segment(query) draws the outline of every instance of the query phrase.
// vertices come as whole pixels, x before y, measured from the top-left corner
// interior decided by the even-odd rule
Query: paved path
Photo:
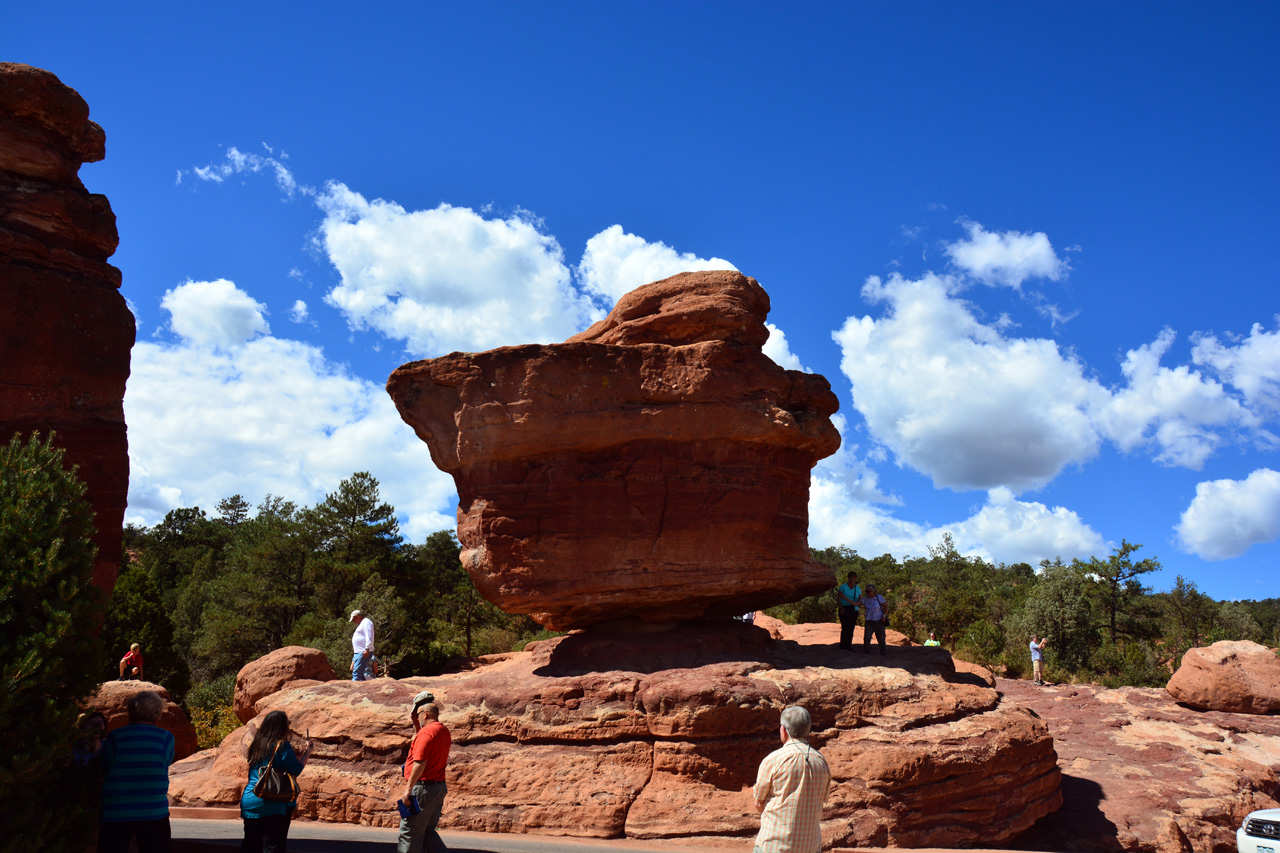
[[[440,834],[452,853],[750,853],[752,840],[745,839],[714,847],[693,846],[685,839],[669,841],[594,840],[530,835],[442,831]],[[291,824],[288,847],[291,853],[361,853],[394,850],[398,834],[396,829],[302,821]],[[244,832],[241,820],[218,820],[173,818],[171,822],[173,834],[173,853],[225,853],[238,850]]]

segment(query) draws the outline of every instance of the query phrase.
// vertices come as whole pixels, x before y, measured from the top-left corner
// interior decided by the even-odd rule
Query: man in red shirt
[[[447,728],[439,722],[439,707],[430,691],[423,691],[414,700],[411,712],[411,717],[416,733],[409,750],[403,773],[406,783],[400,804],[412,811],[414,801],[421,811],[401,818],[398,853],[420,853],[425,849],[437,853],[448,850],[436,831],[446,793],[445,772],[452,739]],[[425,724],[420,724],[418,718],[419,708],[426,718]]]

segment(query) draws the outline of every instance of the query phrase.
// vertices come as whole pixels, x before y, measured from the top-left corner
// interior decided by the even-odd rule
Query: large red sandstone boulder
[[[1198,709],[1251,714],[1266,714],[1280,712],[1280,657],[1267,647],[1247,641],[1220,641],[1206,648],[1193,648],[1186,653],[1178,670],[1167,684],[1167,691],[1178,701]]]
[[[127,700],[137,693],[149,690],[156,692],[165,700],[163,713],[157,725],[173,734],[175,738],[175,760],[185,759],[197,751],[197,738],[194,728],[182,708],[173,701],[167,689],[160,685],[143,681],[105,681],[85,704],[85,709],[101,711],[107,718],[108,732],[128,724]]]
[[[638,289],[622,297],[608,318],[563,344],[506,347],[482,353],[460,353],[404,365],[394,372],[386,385],[402,417],[427,444],[436,466],[453,475],[459,493],[458,530],[464,565],[483,595],[508,612],[525,613],[549,628],[566,629],[622,619],[671,624],[700,616],[729,615],[803,597],[831,585],[830,570],[810,560],[806,537],[810,469],[840,445],[830,418],[839,405],[824,377],[782,369],[762,353],[769,297],[755,281],[736,272],[685,273]]]
[[[997,686],[1007,699],[1036,713],[1051,730],[1063,777],[1063,807],[1008,845],[1020,850],[1122,850],[1137,853],[1185,853],[1189,851],[1235,852],[1235,830],[1251,810],[1280,807],[1280,717],[1194,710],[1176,703],[1166,690],[1155,688],[1123,688],[1111,690],[1094,685],[1035,686],[1028,680],[997,679]]]
[[[56,444],[65,449],[67,462],[77,465],[96,515],[98,552],[93,581],[109,595],[118,574],[129,471],[123,400],[135,330],[134,319],[119,291],[121,272],[106,262],[118,245],[115,217],[105,196],[88,193],[76,174],[81,164],[105,157],[105,137],[82,98],[49,72],[21,64],[0,62],[0,307],[0,442],[17,433],[57,431]]]
[[[257,713],[254,706],[261,699],[275,693],[291,683],[303,680],[322,682],[334,680],[337,676],[325,654],[320,650],[298,646],[288,646],[275,650],[244,666],[237,675],[234,697],[234,711],[242,723],[248,723]]]
[[[834,648],[772,639],[765,630],[743,625],[708,624],[642,636],[594,630],[531,644],[528,650],[464,672],[429,678],[312,684],[283,690],[259,702],[259,711],[286,710],[296,733],[309,730],[316,749],[303,775],[299,817],[389,826],[399,821],[388,800],[402,783],[400,773],[410,736],[409,703],[418,690],[434,691],[454,741],[448,772],[449,800],[442,825],[454,829],[610,838],[751,837],[759,826],[750,791],[760,759],[777,746],[778,715],[785,704],[804,703],[815,719],[813,741],[832,766],[834,782],[823,823],[825,846],[968,846],[1006,840],[1058,806],[1059,777],[1053,745],[1044,723],[974,677],[956,673],[946,650],[894,646],[886,658],[852,655]],[[175,806],[234,805],[248,774],[244,756],[256,721],[229,736],[215,756],[202,753],[172,768],[170,792]]]

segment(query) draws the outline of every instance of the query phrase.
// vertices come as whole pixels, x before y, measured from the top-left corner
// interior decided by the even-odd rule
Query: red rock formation
[[[799,598],[830,586],[830,570],[811,561],[807,546],[809,474],[816,461],[836,451],[840,438],[828,418],[839,405],[824,377],[781,369],[761,352],[769,301],[757,282],[735,272],[685,273],[625,294],[608,318],[563,344],[509,347],[478,354],[458,353],[397,368],[386,386],[402,416],[426,443],[437,466],[453,475],[459,492],[458,529],[465,565],[483,596],[509,612],[525,613],[549,628],[564,629],[629,618],[648,623],[673,623],[702,616],[728,615]]]
[[[173,702],[166,688],[150,682],[129,680],[105,682],[85,704],[85,709],[102,711],[107,718],[108,731],[129,724],[127,705],[128,698],[147,689],[158,693],[165,701],[165,708],[157,725],[173,734],[175,738],[175,760],[181,760],[196,753],[197,738],[194,728],[180,706]]]
[[[1247,641],[1220,641],[1207,648],[1193,648],[1186,653],[1178,670],[1167,684],[1167,690],[1174,699],[1197,709],[1252,714],[1266,714],[1280,712],[1280,659],[1275,652],[1261,645]]]
[[[81,164],[105,157],[104,132],[90,119],[87,103],[49,72],[19,64],[0,62],[0,306],[0,440],[7,441],[12,434],[54,430],[69,462],[78,465],[96,514],[98,554],[93,579],[109,595],[120,565],[122,519],[126,505],[129,467],[122,402],[135,332],[134,320],[118,290],[121,272],[106,262],[118,245],[115,217],[105,196],[88,193],[76,175]]]
[[[447,828],[593,837],[671,838],[693,835],[749,837],[759,826],[750,791],[760,759],[777,745],[778,714],[785,704],[803,703],[815,717],[814,744],[826,754],[835,778],[824,821],[825,846],[959,846],[998,842],[1028,827],[1059,804],[1056,755],[1044,724],[972,676],[957,674],[946,650],[895,646],[884,659],[772,638],[762,629],[741,625],[704,625],[642,637],[598,629],[538,643],[467,672],[433,677],[292,686],[257,703],[260,712],[283,708],[297,731],[309,729],[317,748],[301,778],[300,816],[387,826],[399,821],[389,804],[410,735],[409,702],[424,687],[435,692],[453,737],[444,824]],[[202,753],[173,768],[170,793],[177,806],[232,805],[244,783],[251,724],[231,735],[215,755]]]
[[[279,691],[287,684],[302,681],[324,682],[333,680],[338,677],[324,653],[316,649],[298,646],[287,646],[271,652],[241,668],[237,676],[233,702],[235,713],[242,723],[247,723],[256,716],[255,704],[261,699]]]
[[[997,686],[1007,699],[1034,712],[1050,727],[1063,776],[1063,809],[1042,819],[1029,833],[1012,841],[1009,847],[1027,850],[1123,850],[1138,853],[1183,853],[1187,851],[1235,851],[1235,830],[1251,810],[1280,807],[1280,717],[1196,711],[1176,704],[1165,690],[1154,688],[1123,688],[1111,690],[1093,685],[1034,686],[1028,681],[997,680]]]

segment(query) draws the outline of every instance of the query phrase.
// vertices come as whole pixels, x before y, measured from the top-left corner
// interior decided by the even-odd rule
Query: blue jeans
[[[354,653],[352,665],[352,681],[358,681],[369,680],[372,676],[372,654],[366,655],[359,653]]]

